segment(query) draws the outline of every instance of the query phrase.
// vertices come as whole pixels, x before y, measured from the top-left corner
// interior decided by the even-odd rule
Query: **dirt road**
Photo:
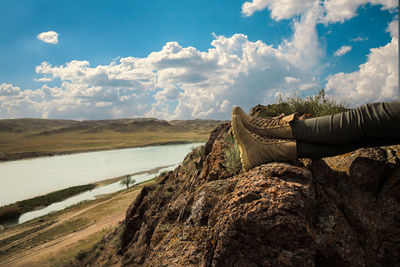
[[[37,225],[33,224],[28,227],[23,225],[10,229],[11,235],[23,235],[22,237],[3,246],[0,246],[0,266],[43,266],[50,265],[50,259],[53,261],[62,256],[64,257],[68,256],[67,250],[77,250],[77,244],[97,234],[97,239],[101,239],[101,234],[106,229],[111,229],[117,226],[125,217],[126,210],[140,191],[141,186],[136,188],[132,188],[119,193],[113,196],[98,200],[93,203],[83,205],[78,208],[69,209],[64,212],[58,213],[55,219],[53,215],[49,220],[56,220],[56,222],[45,228],[30,233],[28,228],[35,229]],[[6,231],[0,234],[0,242],[6,238],[10,238],[10,234]],[[24,235],[25,232],[30,234]],[[97,241],[95,237],[94,243]]]

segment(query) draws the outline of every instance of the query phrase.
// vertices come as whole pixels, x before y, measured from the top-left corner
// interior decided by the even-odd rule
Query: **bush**
[[[12,205],[5,206],[0,208],[0,222],[12,219],[14,219],[18,218],[20,214],[20,210],[18,206],[19,205],[14,204]]]
[[[194,159],[200,158],[203,154],[204,152],[204,146],[200,146],[196,147],[192,147],[192,154]]]
[[[132,185],[136,183],[136,179],[135,181],[131,176],[132,175],[125,175],[123,179],[121,180],[120,181],[120,185],[128,187],[126,188],[128,189],[130,185]]]
[[[80,250],[76,255],[75,257],[78,261],[82,261],[87,255],[87,252],[86,251]]]
[[[227,134],[225,138],[225,140],[229,146],[229,148],[224,152],[225,161],[224,165],[228,171],[232,173],[232,175],[234,175],[240,172],[242,167],[240,159],[240,153],[239,148],[234,138],[231,134]]]
[[[336,101],[332,98],[327,97],[323,88],[317,94],[304,98],[298,97],[300,96],[288,97],[285,101],[280,97],[277,104],[270,105],[259,114],[260,117],[270,117],[277,116],[283,113],[287,115],[297,112],[301,115],[304,114],[310,114],[314,117],[318,117],[322,116],[331,115],[343,112],[349,109],[349,105],[345,103]]]

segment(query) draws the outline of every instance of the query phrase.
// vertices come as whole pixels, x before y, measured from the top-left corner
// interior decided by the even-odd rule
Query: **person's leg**
[[[348,143],[348,145],[343,145],[343,149],[351,143],[366,139],[385,138],[400,138],[400,101],[389,103],[377,103],[369,104],[336,115],[293,121],[291,123],[292,131],[295,139],[299,142],[301,147],[303,142],[313,144],[337,144]]]
[[[327,144],[309,143],[297,141],[297,158],[319,158],[335,156],[342,154],[361,148],[381,146],[400,144],[400,138],[385,138],[381,139],[367,139],[354,142],[339,144]]]

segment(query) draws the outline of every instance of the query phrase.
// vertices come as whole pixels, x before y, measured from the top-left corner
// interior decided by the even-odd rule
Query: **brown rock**
[[[219,204],[218,220],[215,227],[217,233],[214,254],[211,262],[211,266],[290,266],[303,265],[311,266],[314,260],[316,248],[315,233],[311,226],[311,216],[315,198],[313,189],[311,172],[304,168],[296,167],[280,163],[274,163],[255,168],[239,178],[240,181],[233,192],[225,197]]]
[[[144,266],[400,266],[400,170],[398,146],[363,149],[339,156],[317,160],[301,159],[292,164],[272,163],[260,166],[232,177],[224,166],[224,152],[229,146],[225,139],[230,127],[228,122],[219,126],[214,130],[201,155],[189,154],[177,169],[157,179],[154,185],[145,187],[128,210],[125,222],[119,229],[105,238],[106,252],[116,245],[116,237],[119,241],[119,254],[112,258],[115,265]],[[107,259],[106,255],[87,256],[89,266],[99,264]]]

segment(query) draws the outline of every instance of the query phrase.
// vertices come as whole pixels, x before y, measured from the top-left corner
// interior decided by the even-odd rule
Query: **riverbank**
[[[0,161],[8,161],[48,156],[62,155],[89,152],[142,147],[161,145],[182,144],[208,141],[209,133],[221,122],[210,120],[172,121],[162,121],[154,119],[131,119],[88,121],[71,121],[36,119],[17,119],[13,120],[0,120]]]
[[[94,184],[89,184],[85,185],[82,185],[70,187],[43,195],[28,199],[19,201],[15,203],[0,207],[0,224],[7,221],[12,220],[18,219],[20,215],[25,213],[46,207],[54,203],[59,202],[81,193],[87,191],[94,189],[97,186]]]
[[[154,179],[137,186],[87,202],[70,207],[64,210],[41,217],[20,225],[7,229],[0,230],[0,266],[23,266],[28,264],[32,266],[59,266],[73,258],[77,257],[89,248],[102,239],[105,234],[111,229],[115,228],[125,218],[126,210],[138,194],[143,186],[153,183]]]
[[[200,145],[204,143],[185,144],[158,146],[102,151],[59,156],[38,158],[30,160],[12,161],[0,163],[0,206],[7,205],[19,201],[74,186],[94,183],[108,179],[144,171],[145,172],[161,166],[169,166],[179,164],[190,151],[193,146]],[[143,181],[142,177],[136,177],[135,180],[139,182]]]
[[[14,153],[0,153],[0,162],[4,162],[11,161],[29,159],[43,157],[50,157],[55,156],[68,155],[80,153],[105,151],[122,149],[137,148],[153,146],[175,145],[182,144],[189,144],[194,143],[205,142],[205,139],[198,139],[200,140],[184,141],[176,141],[156,142],[139,145],[135,145],[117,146],[105,148],[81,149],[68,150],[58,151],[38,151]]]
[[[46,207],[54,203],[63,201],[69,198],[87,191],[91,191],[92,189],[108,185],[114,183],[119,182],[125,175],[124,175],[112,178],[85,185],[75,186],[52,192],[43,195],[28,199],[19,201],[15,203],[0,207],[0,226],[3,222],[7,224],[7,221],[13,221],[17,220],[23,214],[32,211],[38,210]],[[136,176],[146,174],[150,175],[156,174],[161,170],[172,166],[167,165],[154,168],[149,170],[141,171],[129,174],[125,174],[127,175]]]

